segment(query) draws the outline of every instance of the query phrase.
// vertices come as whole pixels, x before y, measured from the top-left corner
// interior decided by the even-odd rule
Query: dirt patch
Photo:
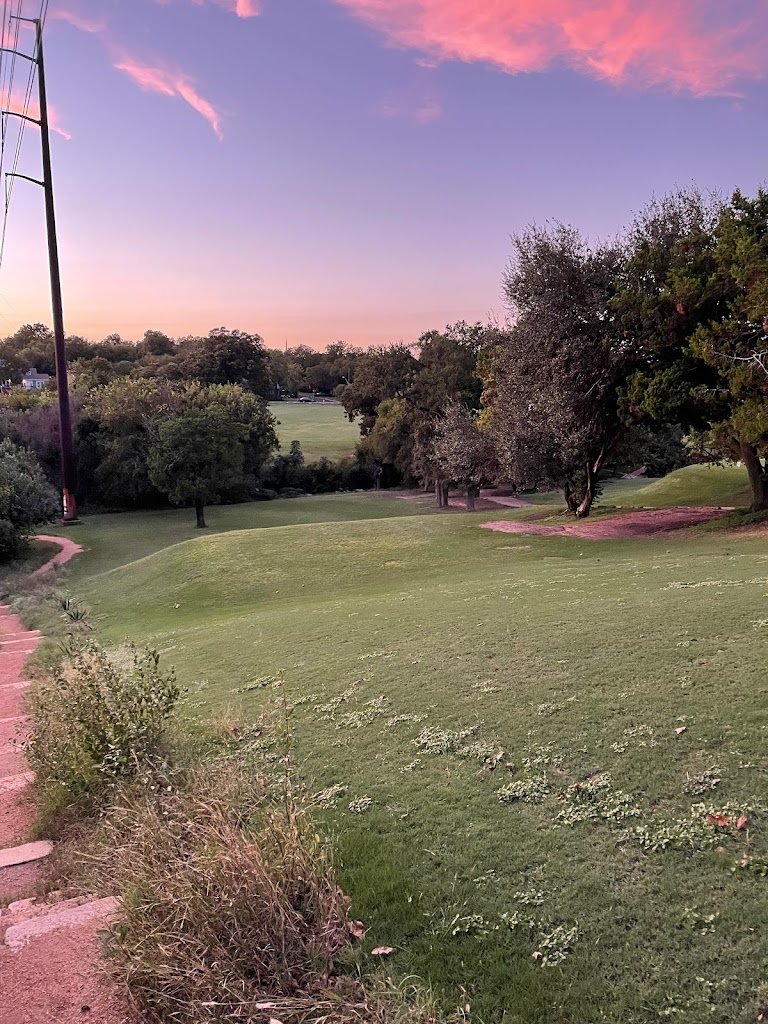
[[[92,1024],[128,1024],[132,1019],[119,1004],[99,968],[99,940],[93,937],[93,926],[86,925],[79,928],[55,933],[37,939],[19,952],[0,950],[0,999],[3,1009],[2,1024],[71,1024],[88,1021]]]
[[[721,508],[703,507],[692,508],[654,509],[616,515],[595,521],[585,520],[561,525],[515,521],[497,521],[481,524],[483,528],[498,532],[535,535],[571,536],[590,540],[644,538],[667,534],[677,530],[707,522],[722,516],[730,510]]]
[[[18,845],[25,841],[29,836],[35,820],[35,809],[29,788],[0,793],[0,846],[6,847]]]

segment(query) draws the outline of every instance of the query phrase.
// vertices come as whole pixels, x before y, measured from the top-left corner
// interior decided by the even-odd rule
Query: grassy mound
[[[153,643],[191,689],[188,711],[205,719],[227,707],[255,723],[279,686],[287,693],[300,762],[323,819],[341,843],[340,882],[374,943],[395,948],[386,966],[398,976],[416,974],[434,987],[446,1009],[467,1001],[482,1022],[592,1024],[597,1004],[606,1022],[642,1024],[669,1016],[726,1024],[757,1019],[765,959],[759,924],[768,912],[768,811],[762,798],[765,780],[763,685],[768,553],[760,537],[693,533],[660,540],[585,542],[574,538],[498,535],[476,528],[496,512],[312,524],[207,536],[88,578],[89,554],[84,555],[77,584],[105,638]]]
[[[631,499],[636,505],[654,507],[693,506],[749,506],[751,499],[747,470],[742,466],[731,465],[721,466],[699,465],[682,468],[633,492]]]

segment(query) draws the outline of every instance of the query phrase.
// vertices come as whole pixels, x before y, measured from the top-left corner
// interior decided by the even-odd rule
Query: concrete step
[[[10,926],[5,933],[4,944],[11,952],[17,952],[38,938],[58,930],[76,928],[87,923],[107,923],[119,908],[119,901],[111,896],[85,903],[68,901],[52,906],[49,911],[26,919]]]
[[[27,688],[31,685],[29,681],[25,680],[17,680],[17,681],[0,685],[0,694],[5,693],[9,693],[13,691],[21,691]]]
[[[48,841],[38,841],[0,850],[0,869],[33,862],[49,856],[53,849],[53,844]]]
[[[2,793],[24,789],[33,782],[35,777],[33,772],[28,771],[0,779],[0,793]]]

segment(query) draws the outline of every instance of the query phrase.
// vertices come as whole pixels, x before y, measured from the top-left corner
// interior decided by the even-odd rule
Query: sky
[[[574,224],[592,239],[615,236],[652,196],[692,183],[727,194],[737,186],[750,194],[768,179],[768,9],[767,0],[50,0],[45,30],[48,88],[53,117],[53,165],[67,332],[97,339],[114,332],[135,340],[151,327],[176,337],[224,326],[261,334],[269,347],[304,344],[319,348],[339,339],[361,346],[415,340],[421,332],[455,322],[505,318],[500,280],[511,251],[510,235],[533,223],[558,220]],[[42,189],[17,180],[11,196],[0,280],[0,335],[11,333],[23,322],[51,322]],[[24,134],[18,171],[40,176],[39,132],[30,124]],[[5,0],[2,7],[36,17],[42,0]],[[10,106],[18,108],[27,79],[19,61]],[[10,169],[17,119],[9,118],[4,169]],[[18,43],[29,52],[33,33],[23,30]],[[0,92],[9,69],[0,67]]]

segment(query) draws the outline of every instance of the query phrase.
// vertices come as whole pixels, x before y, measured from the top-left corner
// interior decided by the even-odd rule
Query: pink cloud
[[[54,106],[49,103],[48,110],[49,130],[59,135],[68,141],[72,139],[72,135],[61,125],[59,118],[58,112]],[[12,113],[20,113],[24,112],[24,96],[14,94],[11,98],[8,110]],[[32,99],[27,108],[26,113],[29,117],[39,120],[39,106],[36,99]]]
[[[103,32],[106,28],[106,21],[94,19],[88,17],[75,10],[65,8],[55,7],[49,12],[52,18],[66,22],[79,30],[87,33],[96,34]]]
[[[211,103],[199,95],[190,79],[182,73],[171,71],[165,68],[140,64],[133,59],[124,59],[115,64],[115,68],[125,73],[143,90],[158,93],[165,96],[181,98],[203,117],[210,125],[221,142],[223,138],[221,116]]]
[[[659,86],[696,95],[733,95],[743,80],[762,78],[768,69],[768,10],[764,0],[741,0],[741,18],[727,11],[733,6],[725,0],[335,0],[340,5],[384,34],[391,44],[417,51],[426,59],[489,63],[511,74],[542,71],[556,64],[564,64],[597,78],[638,87]]]
[[[223,9],[235,14],[241,18],[247,18],[259,16],[261,13],[261,5],[260,0],[212,0],[212,2]],[[205,5],[205,0],[189,0],[196,6],[201,7]],[[155,0],[161,6],[168,6],[172,0]]]

